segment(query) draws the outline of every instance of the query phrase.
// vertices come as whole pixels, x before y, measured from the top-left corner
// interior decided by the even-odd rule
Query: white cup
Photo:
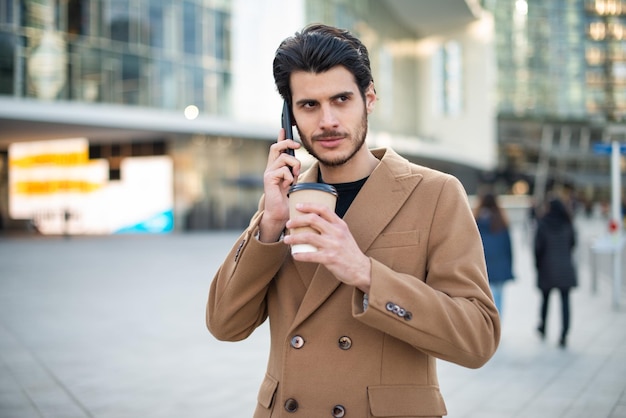
[[[337,199],[337,191],[333,186],[323,183],[298,183],[290,187],[288,195],[289,199],[290,220],[303,214],[295,208],[297,203],[316,203],[325,205],[334,212]],[[297,244],[291,246],[291,254],[306,252],[315,252],[319,249],[309,244]],[[308,227],[302,227],[289,229],[291,234],[295,234],[306,231],[318,232],[313,229]]]

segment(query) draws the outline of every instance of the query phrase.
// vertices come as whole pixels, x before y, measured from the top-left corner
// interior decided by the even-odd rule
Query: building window
[[[199,36],[198,29],[201,25],[201,19],[202,15],[194,3],[187,2],[183,2],[183,20],[184,24],[182,29],[183,35],[183,49],[186,54],[195,54],[200,53],[201,49],[197,47],[201,42],[201,37]]]
[[[0,31],[0,94],[5,94],[10,95],[14,93],[15,50],[16,38],[13,34]]]
[[[434,70],[435,80],[437,88],[435,94],[436,107],[443,115],[455,116],[460,114],[463,109],[463,72],[462,49],[460,44],[455,41],[450,41],[441,46],[434,58],[435,69]]]

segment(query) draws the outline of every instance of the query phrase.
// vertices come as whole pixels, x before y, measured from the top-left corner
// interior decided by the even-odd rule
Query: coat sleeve
[[[237,341],[245,339],[267,318],[266,295],[269,286],[288,254],[290,248],[281,241],[276,243],[267,244],[259,241],[256,237],[262,212],[258,211],[253,217],[249,226],[239,238],[218,270],[210,286],[209,295],[206,311],[206,323],[209,330],[217,339],[228,341]]]
[[[439,194],[426,244],[427,263],[426,276],[422,278],[396,272],[372,258],[372,278],[367,309],[363,309],[362,299],[363,295],[359,290],[355,290],[353,298],[353,315],[363,322],[409,344],[430,355],[468,367],[475,368],[482,366],[492,357],[498,345],[500,336],[500,321],[489,287],[481,239],[464,190],[458,180],[451,178],[444,183]]]

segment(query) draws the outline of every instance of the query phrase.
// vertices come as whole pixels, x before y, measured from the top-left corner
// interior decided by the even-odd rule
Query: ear
[[[365,93],[365,103],[366,109],[368,114],[372,112],[374,109],[377,98],[376,93],[373,82],[370,82],[370,84],[366,90]]]

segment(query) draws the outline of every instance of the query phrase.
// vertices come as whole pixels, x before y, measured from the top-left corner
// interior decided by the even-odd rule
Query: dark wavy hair
[[[365,91],[373,80],[367,48],[355,37],[349,31],[321,24],[312,24],[282,41],[276,52],[273,62],[273,73],[277,90],[284,100],[291,106],[292,98],[290,84],[290,76],[292,72],[297,71],[320,73],[327,71],[336,66],[341,65],[350,71],[353,75],[363,98],[365,97]]]

